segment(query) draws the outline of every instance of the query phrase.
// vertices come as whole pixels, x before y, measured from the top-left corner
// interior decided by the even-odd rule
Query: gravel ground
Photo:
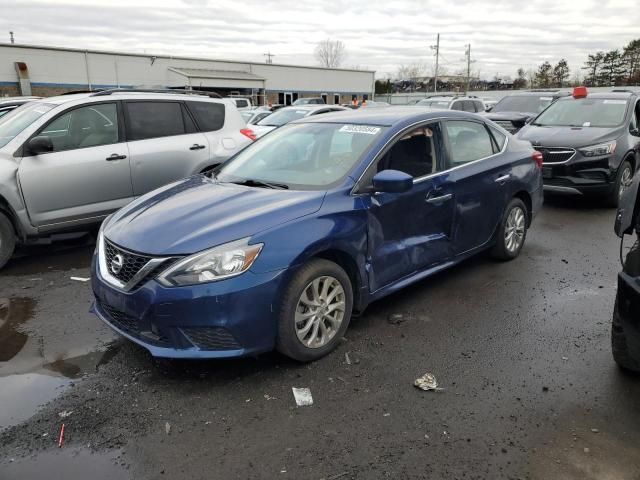
[[[618,268],[618,242],[613,233],[614,211],[588,201],[557,199],[548,201],[530,231],[522,256],[511,263],[496,263],[483,255],[377,302],[353,322],[341,346],[331,355],[310,365],[297,364],[274,353],[248,359],[200,362],[172,361],[156,362],[142,349],[116,337],[88,312],[91,296],[89,284],[69,277],[87,277],[92,247],[87,239],[27,251],[0,273],[0,454],[0,478],[135,479],[259,479],[500,478],[567,479],[640,478],[640,378],[620,372],[611,359],[609,331]],[[412,385],[425,372],[433,372],[444,391],[423,392]],[[291,387],[310,387],[314,405],[296,408]],[[65,424],[65,446],[57,448],[61,423]]]

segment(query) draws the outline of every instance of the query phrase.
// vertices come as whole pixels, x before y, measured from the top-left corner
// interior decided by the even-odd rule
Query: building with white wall
[[[348,103],[354,98],[371,98],[374,87],[375,72],[370,71],[244,62],[191,57],[128,53],[0,43],[0,96],[13,95],[32,95],[49,96],[71,91],[113,88],[192,88],[218,92],[223,95],[251,96],[260,103],[264,102],[289,104],[299,97],[324,95],[327,103]]]

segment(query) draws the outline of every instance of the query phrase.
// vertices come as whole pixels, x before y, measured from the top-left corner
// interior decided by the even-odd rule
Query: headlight
[[[157,279],[160,283],[168,287],[192,285],[210,282],[228,278],[239,275],[248,270],[256,259],[264,244],[248,245],[248,238],[222,245],[190,256],[180,261],[160,274]]]
[[[616,143],[614,140],[613,142],[605,143],[597,145],[581,148],[579,150],[583,156],[588,157],[593,157],[607,155],[615,153]]]

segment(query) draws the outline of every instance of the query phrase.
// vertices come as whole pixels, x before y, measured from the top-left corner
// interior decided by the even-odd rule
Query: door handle
[[[435,197],[429,197],[428,195],[426,199],[425,199],[427,203],[434,204],[442,203],[451,199],[452,198],[452,194],[450,193],[448,194],[447,194]]]
[[[509,180],[511,175],[509,174],[505,174],[495,179],[495,182],[498,183],[503,184],[508,180]]]
[[[193,150],[197,150],[204,149],[205,147],[204,145],[194,144],[188,149]]]
[[[124,159],[128,158],[125,156],[127,155],[119,155],[115,153],[106,158],[106,161],[112,161]]]

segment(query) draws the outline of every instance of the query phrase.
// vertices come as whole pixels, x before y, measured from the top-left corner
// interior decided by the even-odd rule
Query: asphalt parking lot
[[[511,263],[496,263],[483,255],[376,303],[354,322],[337,351],[314,364],[300,365],[274,353],[242,360],[195,362],[154,362],[143,349],[119,339],[88,312],[92,293],[89,283],[70,279],[87,277],[93,245],[89,237],[21,252],[0,275],[0,479],[51,479],[251,478],[366,479],[389,478],[435,478],[628,479],[640,477],[640,378],[621,372],[611,359],[609,330],[618,269],[618,240],[613,233],[614,210],[597,207],[597,202],[550,198],[529,233],[522,255]],[[435,374],[443,391],[426,393],[413,387],[414,379],[426,372]],[[291,387],[310,387],[314,405],[296,407]],[[60,426],[65,423],[64,445],[58,449]],[[400,323],[388,321],[390,314],[403,314]]]

